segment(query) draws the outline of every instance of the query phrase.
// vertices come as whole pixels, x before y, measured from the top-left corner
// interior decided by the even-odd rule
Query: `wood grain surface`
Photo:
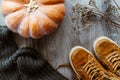
[[[60,25],[57,31],[50,35],[37,40],[29,39],[25,39],[21,37],[18,34],[14,34],[14,37],[16,41],[20,48],[21,47],[32,47],[36,49],[49,61],[51,65],[55,68],[59,65],[64,64],[69,64],[69,53],[72,47],[77,46],[82,46],[86,48],[92,52],[93,53],[94,53],[93,48],[93,42],[97,37],[102,36],[107,36],[114,40],[116,42],[120,45],[120,28],[112,26],[110,26],[106,25],[104,20],[101,19],[100,21],[93,25],[87,28],[80,32],[79,31],[74,29],[76,27],[81,25],[79,21],[81,19],[77,19],[79,20],[74,22],[72,20],[72,16],[76,15],[72,12],[72,6],[78,3],[85,5],[89,3],[87,2],[90,0],[65,0],[66,12],[66,14],[63,21]],[[71,69],[70,67],[62,67],[58,69],[59,72],[71,80],[78,80],[74,77],[76,77],[74,73]],[[107,0],[96,0],[96,5],[103,13],[106,9],[107,5],[105,2]],[[4,20],[4,19],[0,13],[0,24],[5,25]],[[120,4],[120,0],[115,0],[119,2]]]

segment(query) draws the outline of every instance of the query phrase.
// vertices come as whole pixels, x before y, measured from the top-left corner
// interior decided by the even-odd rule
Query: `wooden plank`
[[[106,25],[107,33],[108,31],[108,36],[112,39],[117,43],[120,45],[120,40],[119,42],[120,38],[120,27],[118,27],[111,25]],[[109,0],[110,4],[111,2],[113,6],[114,5],[115,6],[114,2],[112,1],[114,0]],[[120,6],[120,0],[115,0],[119,6]],[[116,20],[117,20],[117,19],[116,18]]]
[[[92,52],[93,53],[94,53],[92,45],[93,45],[93,42],[97,37],[102,36],[108,36],[114,40],[120,45],[120,41],[119,43],[120,38],[119,34],[120,29],[116,27],[111,26],[107,26],[104,21],[105,20],[101,20],[94,25],[90,26],[82,31],[80,33],[79,30],[75,30],[75,28],[79,26],[80,28],[81,24],[78,22],[77,24],[77,21],[73,22],[72,23],[72,18],[75,14],[76,13],[72,13],[72,6],[77,3],[84,4],[84,5],[89,3],[87,2],[90,0],[65,0],[66,12],[66,13],[65,17],[63,21],[59,27],[59,29],[54,33],[52,35],[46,36],[42,38],[37,40],[29,39],[25,39],[21,37],[17,34],[14,35],[14,37],[16,41],[20,48],[21,47],[32,47],[36,49],[49,61],[51,65],[55,68],[59,65],[64,64],[69,64],[69,53],[71,48],[75,46],[82,46],[86,48]],[[61,68],[57,70],[71,80],[77,80],[75,79],[75,75],[74,73],[71,69],[67,68]],[[105,11],[106,9],[106,3],[105,5],[104,0],[96,0],[96,5],[101,11]],[[0,13],[0,24],[5,25],[2,15]],[[80,20],[80,19],[81,18],[77,19]]]

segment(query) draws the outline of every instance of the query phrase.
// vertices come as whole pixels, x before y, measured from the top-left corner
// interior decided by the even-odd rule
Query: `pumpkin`
[[[5,21],[8,27],[11,31],[19,33],[19,34],[25,38],[27,38],[31,37],[37,39],[35,38],[39,38],[43,36],[43,35],[47,35],[53,32],[57,29],[58,25],[59,24],[60,24],[64,17],[65,13],[65,11],[64,0],[3,0],[1,5],[2,11],[3,16],[4,14],[5,20]]]

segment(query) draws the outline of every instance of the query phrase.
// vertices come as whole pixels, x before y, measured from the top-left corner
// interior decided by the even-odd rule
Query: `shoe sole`
[[[119,47],[119,45],[111,39],[107,37],[103,36],[101,37],[99,37],[94,41],[93,46],[94,52],[96,53],[96,45],[100,40],[105,39],[106,39],[113,43]],[[96,58],[97,56],[95,53]]]
[[[93,55],[90,51],[85,48],[81,46],[76,46],[72,48],[69,55],[69,60],[72,67],[74,71],[77,75],[78,76],[81,78],[81,77],[77,72],[74,67],[72,63],[71,57],[74,51],[81,48],[82,49],[83,49],[89,53],[91,54],[89,55],[92,55],[93,57]]]

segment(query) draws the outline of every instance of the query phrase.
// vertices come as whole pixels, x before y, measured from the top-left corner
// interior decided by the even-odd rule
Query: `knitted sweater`
[[[43,56],[39,54],[35,49],[31,48],[24,48],[18,49],[16,44],[12,38],[12,33],[5,27],[0,27],[0,80],[69,80],[63,76],[59,73],[49,64],[47,60],[42,57]]]

